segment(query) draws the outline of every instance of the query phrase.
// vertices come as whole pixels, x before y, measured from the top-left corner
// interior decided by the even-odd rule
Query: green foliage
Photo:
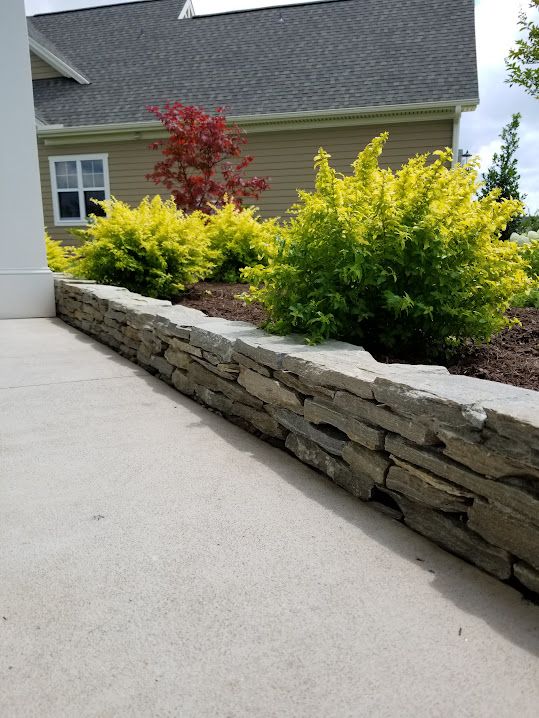
[[[509,220],[522,209],[517,200],[500,200],[498,190],[479,200],[474,199],[478,188],[477,161],[450,169],[451,151],[437,152],[431,164],[428,155],[416,156],[397,172],[380,169],[379,158],[388,134],[375,138],[354,162],[352,176],[340,176],[330,167],[328,154],[321,149],[315,160],[317,171],[315,192],[299,192],[300,202],[293,208],[294,218],[283,228],[276,255],[269,258],[268,266],[246,270],[245,277],[252,282],[252,298],[262,302],[270,312],[269,330],[282,334],[302,331],[313,343],[331,337],[402,351],[421,351],[432,356],[470,339],[484,341],[508,323],[505,312],[513,295],[526,287],[527,280],[516,244],[497,239]]]
[[[531,231],[539,232],[539,212],[533,215],[529,215],[518,218],[515,222],[516,225],[514,231],[518,234],[526,234]]]
[[[267,264],[267,259],[270,254],[274,253],[277,230],[276,220],[261,221],[256,214],[256,208],[238,209],[234,204],[230,203],[219,209],[214,207],[215,213],[209,216],[207,220],[206,230],[210,245],[216,254],[215,265],[211,279],[228,282],[241,282],[241,271],[244,267],[260,264]]]
[[[485,197],[495,189],[499,189],[499,200],[514,199],[522,201],[525,196],[520,194],[519,184],[520,178],[516,155],[519,145],[519,131],[521,115],[517,113],[512,116],[511,121],[503,128],[500,136],[502,143],[500,153],[494,153],[491,167],[483,177],[484,183],[481,196]],[[502,239],[508,239],[517,228],[519,221],[516,217],[513,221],[509,222],[502,235]]]
[[[106,217],[93,217],[92,221],[84,230],[74,230],[75,234],[85,240],[79,251],[78,274],[101,283],[123,286],[132,291],[159,298],[170,298],[180,293],[187,286],[207,276],[213,267],[212,256],[205,230],[204,214],[197,212],[187,215],[177,209],[173,200],[163,201],[159,195],[150,200],[147,196],[135,209],[115,198],[98,203],[106,210]]]
[[[522,11],[519,17],[519,27],[524,36],[516,41],[516,45],[510,52],[506,64],[509,74],[508,82],[512,85],[517,84],[534,97],[539,100],[539,22],[529,17]],[[539,0],[530,0],[530,9],[539,11]]]
[[[512,306],[523,307],[532,307],[539,308],[539,234],[535,232],[531,231],[528,235],[514,236],[518,246],[518,251],[525,264],[525,270],[530,280],[530,286],[525,290],[517,294],[513,299]]]
[[[75,259],[75,247],[71,246],[64,246],[60,241],[52,240],[48,233],[45,233],[45,238],[47,261],[48,266],[51,270],[51,271],[60,273],[69,271],[73,266]]]
[[[526,265],[526,271],[529,277],[539,283],[539,239],[531,239],[527,242],[519,246],[519,252],[523,259]]]

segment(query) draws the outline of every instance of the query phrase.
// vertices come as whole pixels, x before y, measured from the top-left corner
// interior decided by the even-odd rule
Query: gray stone
[[[193,360],[194,360],[209,371],[224,379],[236,381],[238,374],[238,369],[237,365],[219,363],[215,364],[193,356]]]
[[[196,384],[194,387],[195,394],[200,401],[205,405],[224,414],[228,414],[232,413],[233,402],[222,394],[211,390]]]
[[[258,430],[267,436],[279,439],[284,439],[287,433],[280,425],[277,421],[266,412],[238,402],[234,402],[231,413],[247,421]]]
[[[246,389],[250,394],[259,398],[264,402],[272,405],[286,408],[300,414],[303,414],[303,405],[296,393],[281,384],[275,379],[264,376],[242,366],[238,380],[238,383]]]
[[[160,376],[170,379],[175,368],[163,357],[158,357],[152,356],[150,360],[149,365],[155,369],[156,369]]]
[[[508,459],[482,444],[469,442],[460,436],[448,430],[439,430],[439,435],[445,445],[444,454],[454,460],[466,466],[476,472],[496,479],[509,476],[532,476],[539,479],[539,470]]]
[[[263,408],[263,402],[251,395],[236,382],[229,381],[218,376],[195,361],[189,366],[188,375],[192,384],[198,384],[206,387],[212,390],[223,394],[233,401],[259,408]]]
[[[512,398],[495,398],[483,404],[487,415],[487,427],[499,434],[518,443],[524,442],[539,453],[539,396],[537,391],[520,389]]]
[[[515,563],[513,568],[515,577],[527,588],[539,596],[539,572],[524,563],[518,562]]]
[[[491,545],[478,535],[468,529],[465,524],[452,517],[411,501],[398,494],[392,494],[403,511],[406,525],[453,553],[467,560],[504,581],[511,576],[511,557],[507,551]]]
[[[128,325],[125,325],[122,330],[124,335],[133,340],[140,342],[140,330],[132,327]]]
[[[467,489],[481,496],[498,502],[524,515],[534,523],[539,523],[539,502],[533,494],[518,486],[509,485],[503,482],[491,480],[473,472],[445,457],[439,452],[425,448],[420,449],[399,436],[389,434],[386,438],[386,450],[390,452],[395,461],[402,459],[411,464],[406,469],[413,472],[418,466]]]
[[[539,570],[539,528],[526,521],[525,517],[519,515],[496,503],[484,501],[477,499],[469,511],[469,518],[468,523],[469,527],[491,543],[507,550],[527,562],[534,568]]]
[[[400,462],[397,466],[390,467],[386,480],[386,486],[390,489],[402,494],[417,502],[425,504],[433,508],[448,512],[465,512],[472,501],[473,495],[459,487],[434,476],[430,473],[416,468],[413,472],[408,470],[408,465],[404,462]]]
[[[378,452],[367,449],[360,445],[352,443],[348,443],[344,448],[342,454],[343,459],[348,463],[354,473],[359,476],[370,479],[375,483],[383,486],[385,483],[386,475],[390,465],[389,457],[383,452]]]
[[[335,406],[373,425],[377,425],[402,436],[417,444],[426,445],[431,445],[440,443],[435,434],[425,426],[413,419],[400,416],[385,407],[360,398],[349,393],[340,391],[335,394]]]
[[[374,372],[361,369],[348,363],[336,361],[337,367],[333,368],[324,366],[297,356],[286,356],[282,363],[282,369],[295,374],[309,385],[337,389],[344,389],[363,398],[372,399],[373,395],[372,387],[378,375]]]
[[[515,460],[519,463],[533,468],[539,471],[539,452],[526,442],[530,440],[530,436],[524,429],[520,434],[520,440],[503,436],[487,428],[482,431],[483,442],[484,446],[488,449],[505,456],[511,460]]]
[[[316,427],[305,420],[302,416],[283,408],[279,408],[268,406],[267,411],[286,429],[311,440],[330,453],[338,456],[342,455],[343,450],[346,444],[346,437],[340,432],[329,426],[322,429]]]
[[[286,448],[294,454],[303,462],[317,469],[328,476],[338,485],[355,496],[363,500],[369,500],[374,483],[371,479],[363,474],[354,474],[346,464],[322,450],[316,443],[302,436],[290,433],[286,441]]]
[[[201,326],[193,326],[190,336],[190,343],[195,346],[219,356],[222,362],[231,362],[235,349],[236,338],[243,336],[248,337],[253,334],[257,335],[258,331],[250,324],[243,322],[229,321],[225,319],[219,319],[215,318],[211,323],[206,322]]]
[[[175,350],[187,353],[195,357],[202,358],[202,351],[200,348],[192,346],[190,343],[173,337],[170,341],[170,347]]]
[[[171,346],[166,350],[164,355],[166,359],[169,363],[175,367],[183,370],[187,370],[192,359],[192,355],[188,354],[185,352]]]
[[[188,396],[194,396],[194,385],[189,376],[184,372],[178,369],[177,369],[172,373],[171,381],[174,387],[179,391],[184,394]]]
[[[270,377],[271,373],[269,369],[257,363],[248,357],[235,351],[232,357],[232,361],[238,364],[254,371],[263,375],[263,376]]]
[[[317,424],[328,424],[337,428],[344,433],[352,440],[374,451],[384,448],[385,431],[368,425],[355,419],[344,415],[335,409],[333,405],[325,402],[319,399],[314,400],[306,399],[304,406],[304,414],[306,419],[312,423]]]
[[[241,354],[251,359],[257,363],[272,369],[280,369],[284,360],[289,354],[295,350],[303,351],[304,349],[308,349],[300,337],[282,337],[269,335],[261,330],[257,330],[249,336],[239,337],[236,341],[236,351]]]
[[[274,373],[274,378],[304,395],[328,399],[332,400],[336,392],[326,387],[318,386],[313,386],[304,381],[300,380],[298,376],[288,371],[276,370]]]

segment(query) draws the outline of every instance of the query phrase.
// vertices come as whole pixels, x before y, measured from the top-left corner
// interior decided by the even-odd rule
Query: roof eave
[[[341,126],[348,124],[373,124],[380,120],[387,122],[419,121],[423,120],[454,117],[458,111],[473,111],[479,103],[478,97],[439,102],[349,108],[303,112],[277,113],[249,115],[230,115],[227,120],[241,125],[247,131],[251,132],[290,129],[298,129],[305,127]],[[38,134],[48,145],[71,138],[84,140],[106,136],[117,140],[156,137],[162,129],[161,123],[154,120],[146,121],[114,123],[95,125],[67,126],[55,125],[38,127]]]
[[[30,36],[29,39],[29,46],[32,52],[33,52],[45,62],[55,69],[64,76],[75,80],[80,84],[85,85],[89,85],[90,81],[83,75],[73,67],[60,58],[36,40]]]

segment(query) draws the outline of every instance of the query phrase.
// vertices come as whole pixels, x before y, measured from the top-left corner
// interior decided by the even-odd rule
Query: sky
[[[517,22],[519,9],[528,7],[528,0],[476,0],[476,26],[481,104],[476,112],[463,114],[460,147],[480,157],[482,170],[486,170],[491,162],[493,153],[500,149],[499,134],[503,126],[509,122],[513,113],[518,112],[522,113],[520,150],[518,156],[522,191],[528,195],[525,202],[531,212],[539,212],[539,101],[531,97],[518,87],[511,87],[505,83],[506,73],[504,59],[518,34]],[[275,5],[297,4],[298,0],[194,0],[195,11],[201,14]],[[32,14],[125,2],[125,0],[25,0],[27,14]],[[179,11],[184,1],[178,0]]]

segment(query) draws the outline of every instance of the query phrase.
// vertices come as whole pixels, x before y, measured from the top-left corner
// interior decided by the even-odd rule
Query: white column
[[[30,65],[24,0],[1,0],[0,7],[0,319],[55,316],[53,275],[47,268],[44,238],[44,229]]]

